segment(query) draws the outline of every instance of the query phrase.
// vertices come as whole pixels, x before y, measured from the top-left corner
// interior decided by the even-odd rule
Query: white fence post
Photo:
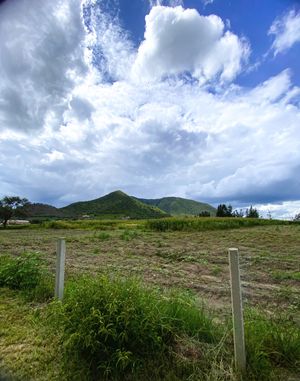
[[[230,268],[231,290],[233,325],[234,342],[235,360],[236,367],[239,371],[244,372],[246,368],[246,358],[245,345],[244,332],[243,313],[242,300],[240,279],[239,262],[239,258],[238,249],[234,248],[230,248],[228,249]]]
[[[65,241],[63,238],[59,238],[57,242],[57,257],[56,272],[55,293],[55,297],[61,300],[63,299],[64,285],[64,278],[65,258],[66,248]]]

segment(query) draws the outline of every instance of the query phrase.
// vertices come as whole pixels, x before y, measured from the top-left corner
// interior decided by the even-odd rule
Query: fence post
[[[59,238],[57,242],[57,255],[56,272],[55,293],[55,297],[61,300],[63,299],[64,285],[64,276],[65,258],[66,248],[65,241],[63,238]]]
[[[240,279],[239,262],[239,258],[238,249],[234,248],[229,248],[228,251],[230,267],[231,293],[233,323],[234,344],[235,360],[236,367],[239,371],[244,372],[246,368],[246,358],[245,345],[244,332],[243,313],[242,300]]]

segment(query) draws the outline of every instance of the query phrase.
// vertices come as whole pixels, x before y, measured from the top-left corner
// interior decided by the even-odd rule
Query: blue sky
[[[118,188],[137,197],[153,198],[175,195],[215,204],[226,202],[237,208],[255,205],[265,216],[270,211],[274,217],[289,218],[300,211],[300,64],[300,7],[298,1],[282,0],[255,1],[153,0],[67,0],[63,1],[9,0],[0,2],[0,57],[0,196],[13,194],[28,198],[34,202],[43,202],[61,206],[75,201],[96,198]]]
[[[230,27],[235,33],[248,39],[251,44],[252,51],[251,53],[250,64],[254,65],[259,62],[261,63],[258,68],[242,74],[236,82],[243,86],[254,86],[283,70],[287,67],[291,68],[293,72],[295,84],[300,85],[300,67],[299,63],[300,49],[300,44],[295,44],[286,54],[282,54],[273,59],[273,55],[270,53],[268,58],[263,59],[263,56],[268,53],[273,39],[268,33],[270,26],[277,17],[281,17],[289,10],[299,11],[300,7],[299,2],[290,0],[241,0],[243,1],[215,0],[207,3],[203,0],[186,0],[182,1],[176,1],[172,4],[180,4],[187,8],[197,9],[200,14],[205,15],[215,14],[230,22]],[[144,38],[145,22],[145,16],[148,14],[151,7],[148,0],[108,0],[105,5],[106,10],[114,16],[118,17],[123,28],[129,33],[132,40],[137,48]]]

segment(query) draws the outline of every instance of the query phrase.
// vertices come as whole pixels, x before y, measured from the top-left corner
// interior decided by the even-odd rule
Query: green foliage
[[[70,221],[62,220],[59,220],[55,221],[49,221],[42,223],[42,227],[46,228],[59,229],[102,229],[100,230],[112,229],[116,228],[120,223],[120,221],[114,220],[115,221],[105,220],[68,220]]]
[[[120,237],[122,240],[129,241],[133,239],[138,237],[139,234],[138,233],[136,230],[129,230],[127,229],[123,231]]]
[[[45,301],[49,299],[53,296],[54,282],[52,278],[45,268],[42,259],[38,253],[24,253],[18,257],[6,256],[0,257],[0,287],[7,287],[13,289],[25,291],[26,296],[30,299],[38,301]]]
[[[232,211],[232,207],[231,205],[219,204],[217,208],[216,217],[231,217],[233,216]]]
[[[256,208],[254,208],[253,209],[252,204],[248,210],[247,208],[245,214],[246,218],[259,218],[259,214]]]
[[[201,217],[210,217],[211,216],[210,212],[206,211],[203,211],[199,213],[198,216]]]
[[[218,230],[222,230],[246,227],[258,226],[273,225],[281,225],[294,223],[289,221],[273,220],[256,219],[234,218],[219,218],[170,218],[166,219],[150,220],[146,222],[145,226],[149,229],[162,232],[165,231],[197,231]]]
[[[138,282],[133,280],[110,279],[104,276],[96,279],[84,277],[71,284],[67,289],[63,305],[57,304],[63,319],[64,330],[63,341],[65,345],[65,358],[69,368],[71,363],[80,365],[97,380],[106,375],[115,376],[138,371],[154,360],[158,365],[163,359],[171,356],[171,348],[175,345],[178,335],[189,335],[207,343],[216,342],[220,331],[218,327],[199,305],[198,307],[190,295],[175,293],[168,295],[163,295],[154,289],[147,289]]]
[[[247,355],[248,373],[251,379],[269,381],[274,375],[274,369],[277,367],[285,367],[291,370],[300,371],[300,328],[298,327],[285,316],[274,317],[269,319],[254,310],[250,310],[246,315],[245,332],[246,347]]]
[[[41,268],[41,260],[39,254],[35,253],[24,253],[17,257],[8,256],[4,256],[0,258],[0,286],[6,286],[13,289],[32,289],[37,286],[41,277],[42,273]]]
[[[215,208],[208,204],[199,202],[192,200],[176,197],[166,197],[158,199],[136,199],[142,202],[156,207],[174,216],[184,215],[188,215],[192,216],[196,215],[200,215],[203,213],[209,213],[209,215],[215,216],[216,212]]]
[[[100,232],[96,234],[95,233],[94,238],[101,240],[107,240],[111,238],[109,237],[111,237],[109,233],[104,232]]]
[[[86,214],[92,217],[99,216],[111,216],[119,218],[136,218],[134,219],[165,217],[166,213],[155,207],[145,204],[121,191],[116,191],[105,196],[94,200],[82,202],[77,202],[60,209],[66,216],[71,216],[78,217]]]
[[[6,196],[0,200],[0,221],[2,221],[3,225],[4,229],[5,228],[9,219],[14,216],[22,214],[21,213],[21,207],[28,204],[29,203],[27,199],[25,198],[21,199],[20,197],[14,196]]]
[[[272,272],[272,277],[277,280],[291,280],[300,281],[300,271],[288,271],[280,270],[282,271],[277,270]]]
[[[233,211],[232,216],[235,217],[240,218],[244,217],[244,213],[242,209],[238,210],[237,209]]]
[[[294,221],[300,221],[300,213],[297,213],[294,218]]]

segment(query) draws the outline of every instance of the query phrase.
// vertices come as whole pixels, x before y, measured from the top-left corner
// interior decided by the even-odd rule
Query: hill
[[[47,204],[37,203],[32,203],[27,205],[22,208],[22,211],[26,217],[30,219],[33,218],[61,218],[65,217],[64,212],[59,209],[53,206]]]
[[[214,217],[216,213],[216,209],[210,205],[205,203],[198,202],[193,200],[176,197],[166,197],[158,199],[136,199],[144,203],[158,208],[169,214],[174,215],[197,215],[202,212],[207,211]]]
[[[92,217],[121,218],[129,217],[134,219],[147,218],[167,217],[168,214],[154,206],[146,204],[130,196],[119,190],[108,194],[104,196],[94,200],[73,203],[60,209],[66,216],[79,217],[85,215]]]

